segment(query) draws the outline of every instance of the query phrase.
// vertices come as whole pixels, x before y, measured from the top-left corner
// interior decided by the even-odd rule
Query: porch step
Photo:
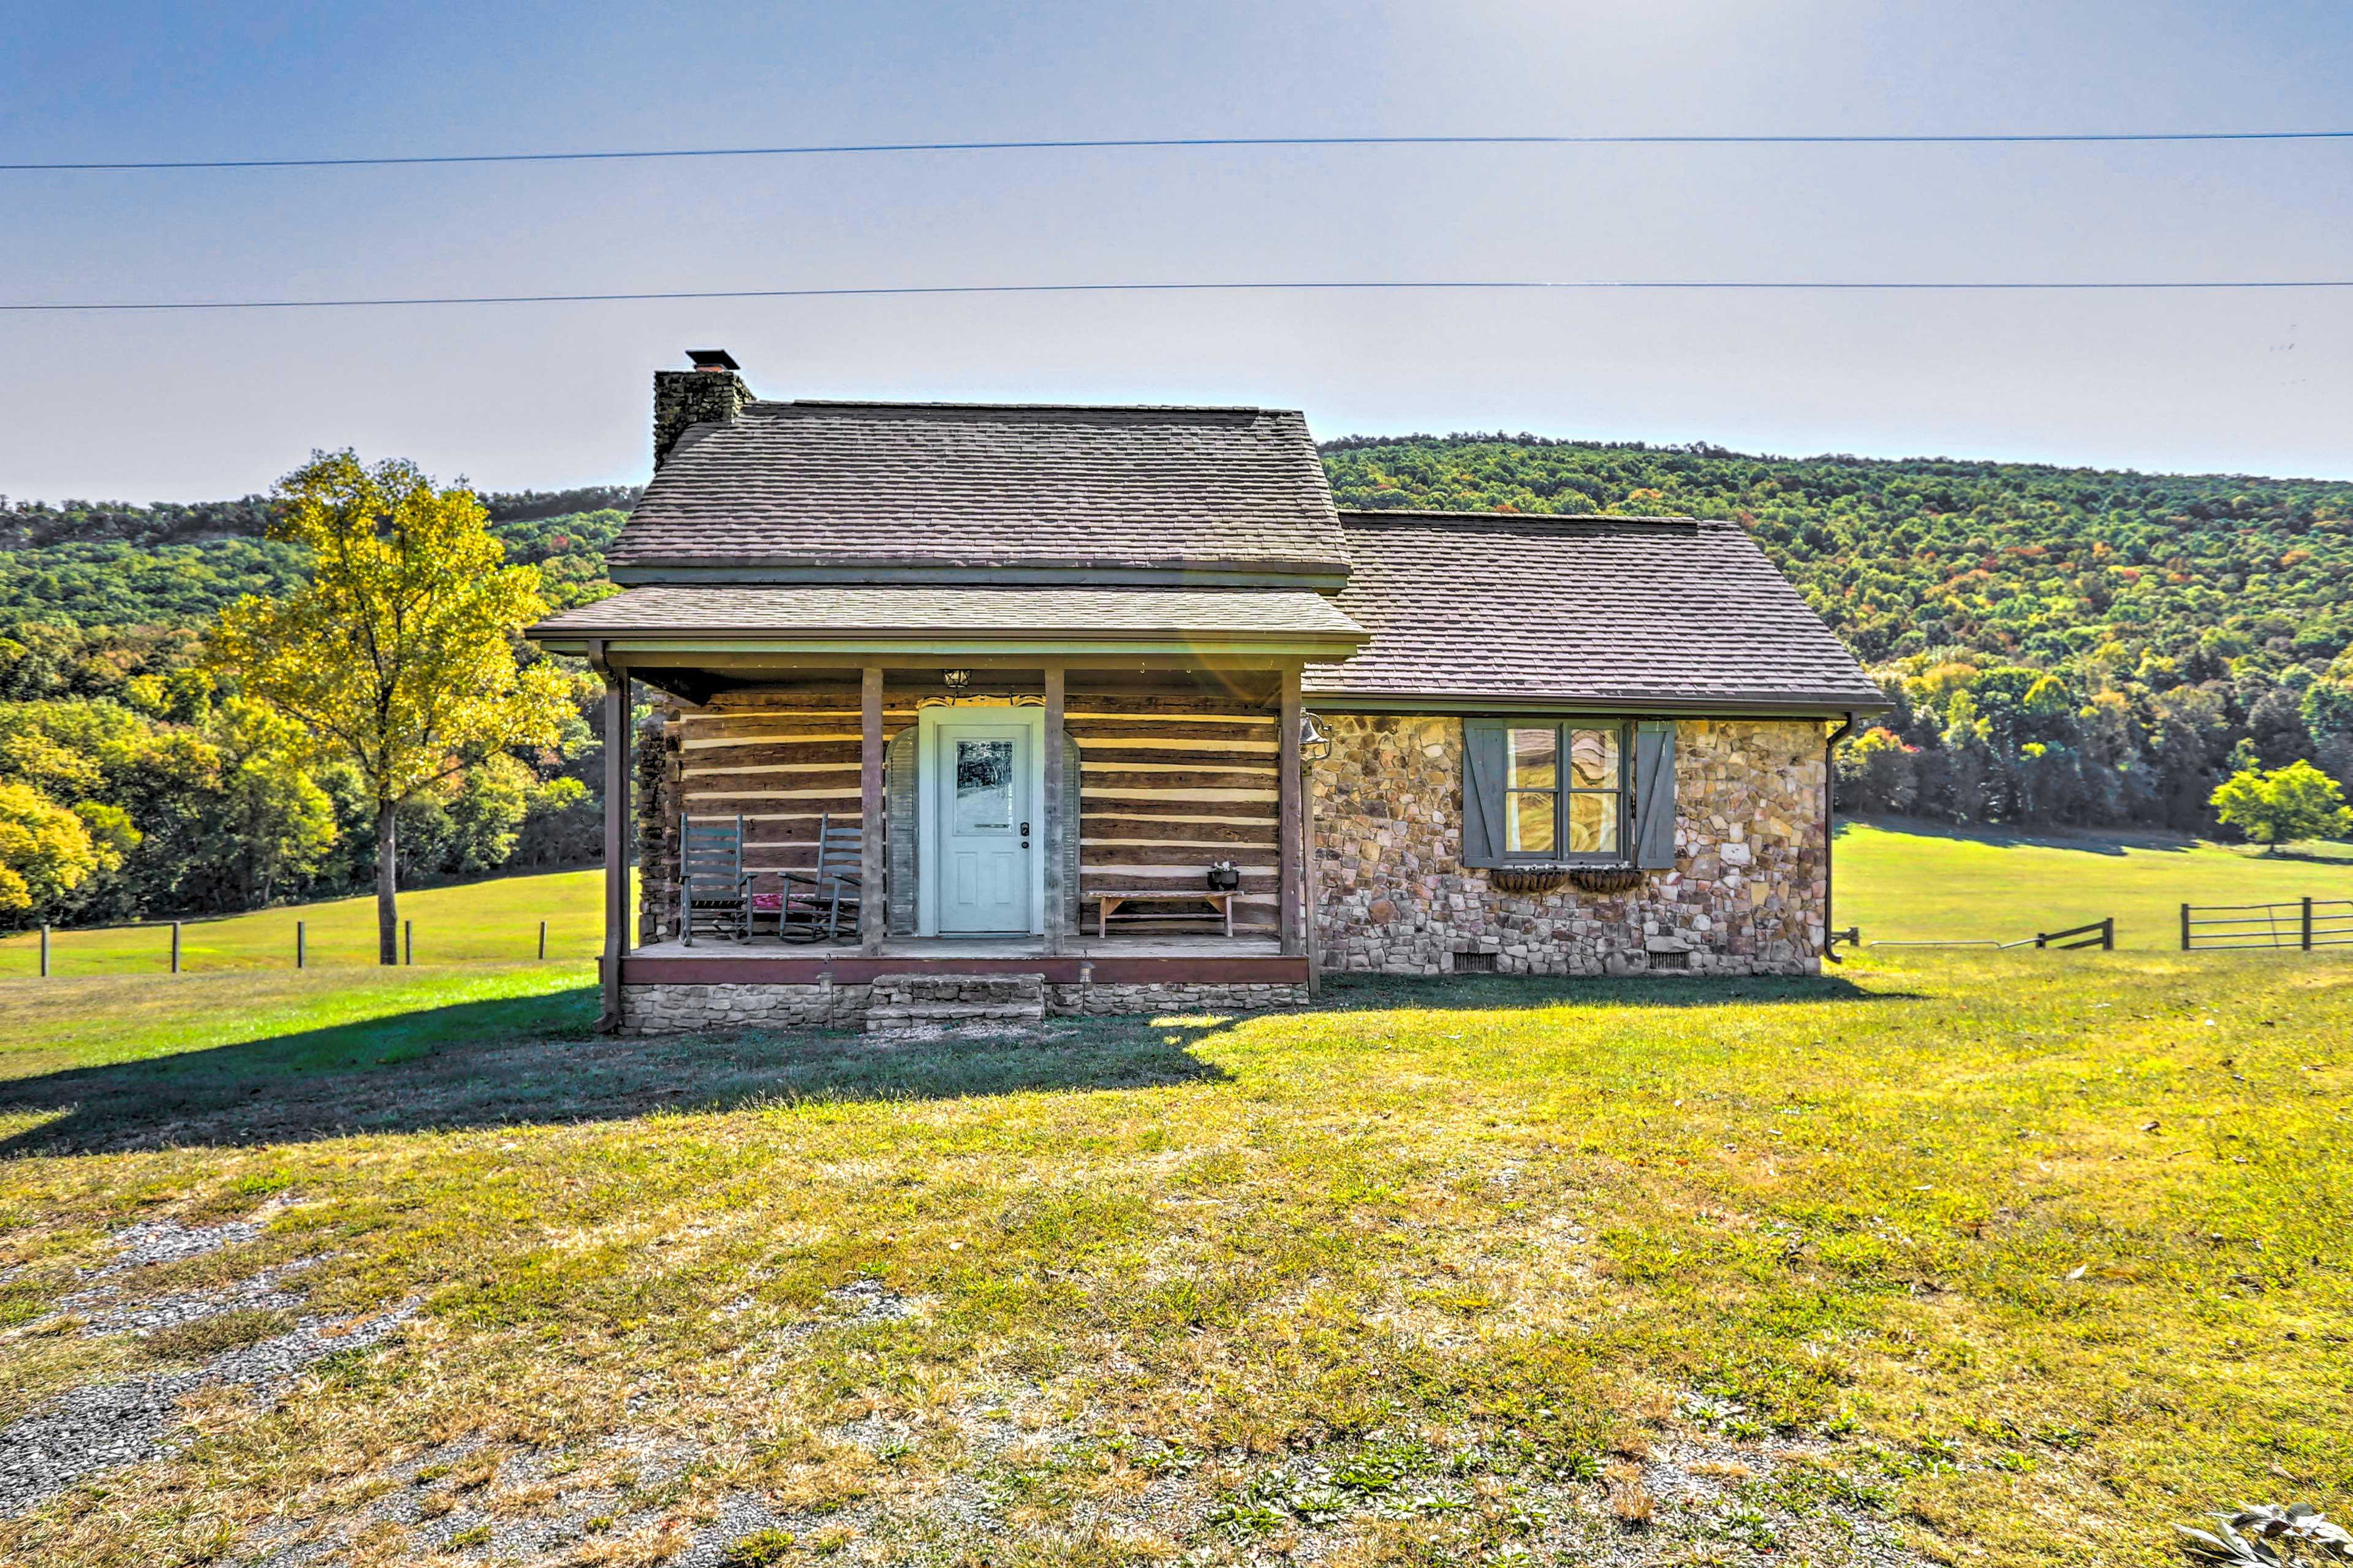
[[[978,1023],[1042,1023],[1045,1014],[1044,976],[1037,973],[902,973],[879,974],[874,977],[865,1026],[868,1030]]]

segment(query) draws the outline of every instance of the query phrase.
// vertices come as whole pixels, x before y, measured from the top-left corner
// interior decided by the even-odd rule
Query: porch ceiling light
[[[949,689],[959,691],[966,688],[970,680],[970,671],[959,668],[943,671],[944,683]]]

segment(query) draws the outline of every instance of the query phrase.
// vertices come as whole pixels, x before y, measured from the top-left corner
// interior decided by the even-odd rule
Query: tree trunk
[[[377,891],[380,965],[396,965],[399,961],[397,936],[396,828],[396,806],[391,802],[379,802],[376,827]]]

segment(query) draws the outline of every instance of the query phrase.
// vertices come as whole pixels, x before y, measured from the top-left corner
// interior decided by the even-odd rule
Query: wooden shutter
[[[1503,722],[1490,720],[1463,721],[1462,860],[1467,867],[1493,867],[1504,864],[1504,788],[1507,773],[1508,729]]]
[[[1675,863],[1675,770],[1673,721],[1639,721],[1634,734],[1634,863],[1641,869],[1672,869]]]
[[[1063,913],[1065,931],[1080,929],[1082,859],[1082,756],[1079,743],[1066,732],[1064,736],[1063,803],[1059,849],[1062,860]]]
[[[919,724],[907,723],[886,747],[884,765],[887,931],[892,936],[914,935],[917,929],[917,867],[919,826]]]

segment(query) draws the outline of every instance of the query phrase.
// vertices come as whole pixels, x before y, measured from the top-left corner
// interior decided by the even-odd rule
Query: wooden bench
[[[1222,921],[1226,936],[1233,935],[1233,891],[1204,889],[1096,889],[1085,895],[1098,906],[1097,938],[1106,937],[1108,925],[1113,921],[1196,921],[1203,918],[1198,912],[1182,911],[1172,913],[1120,913],[1124,906],[1134,903],[1206,902]]]

